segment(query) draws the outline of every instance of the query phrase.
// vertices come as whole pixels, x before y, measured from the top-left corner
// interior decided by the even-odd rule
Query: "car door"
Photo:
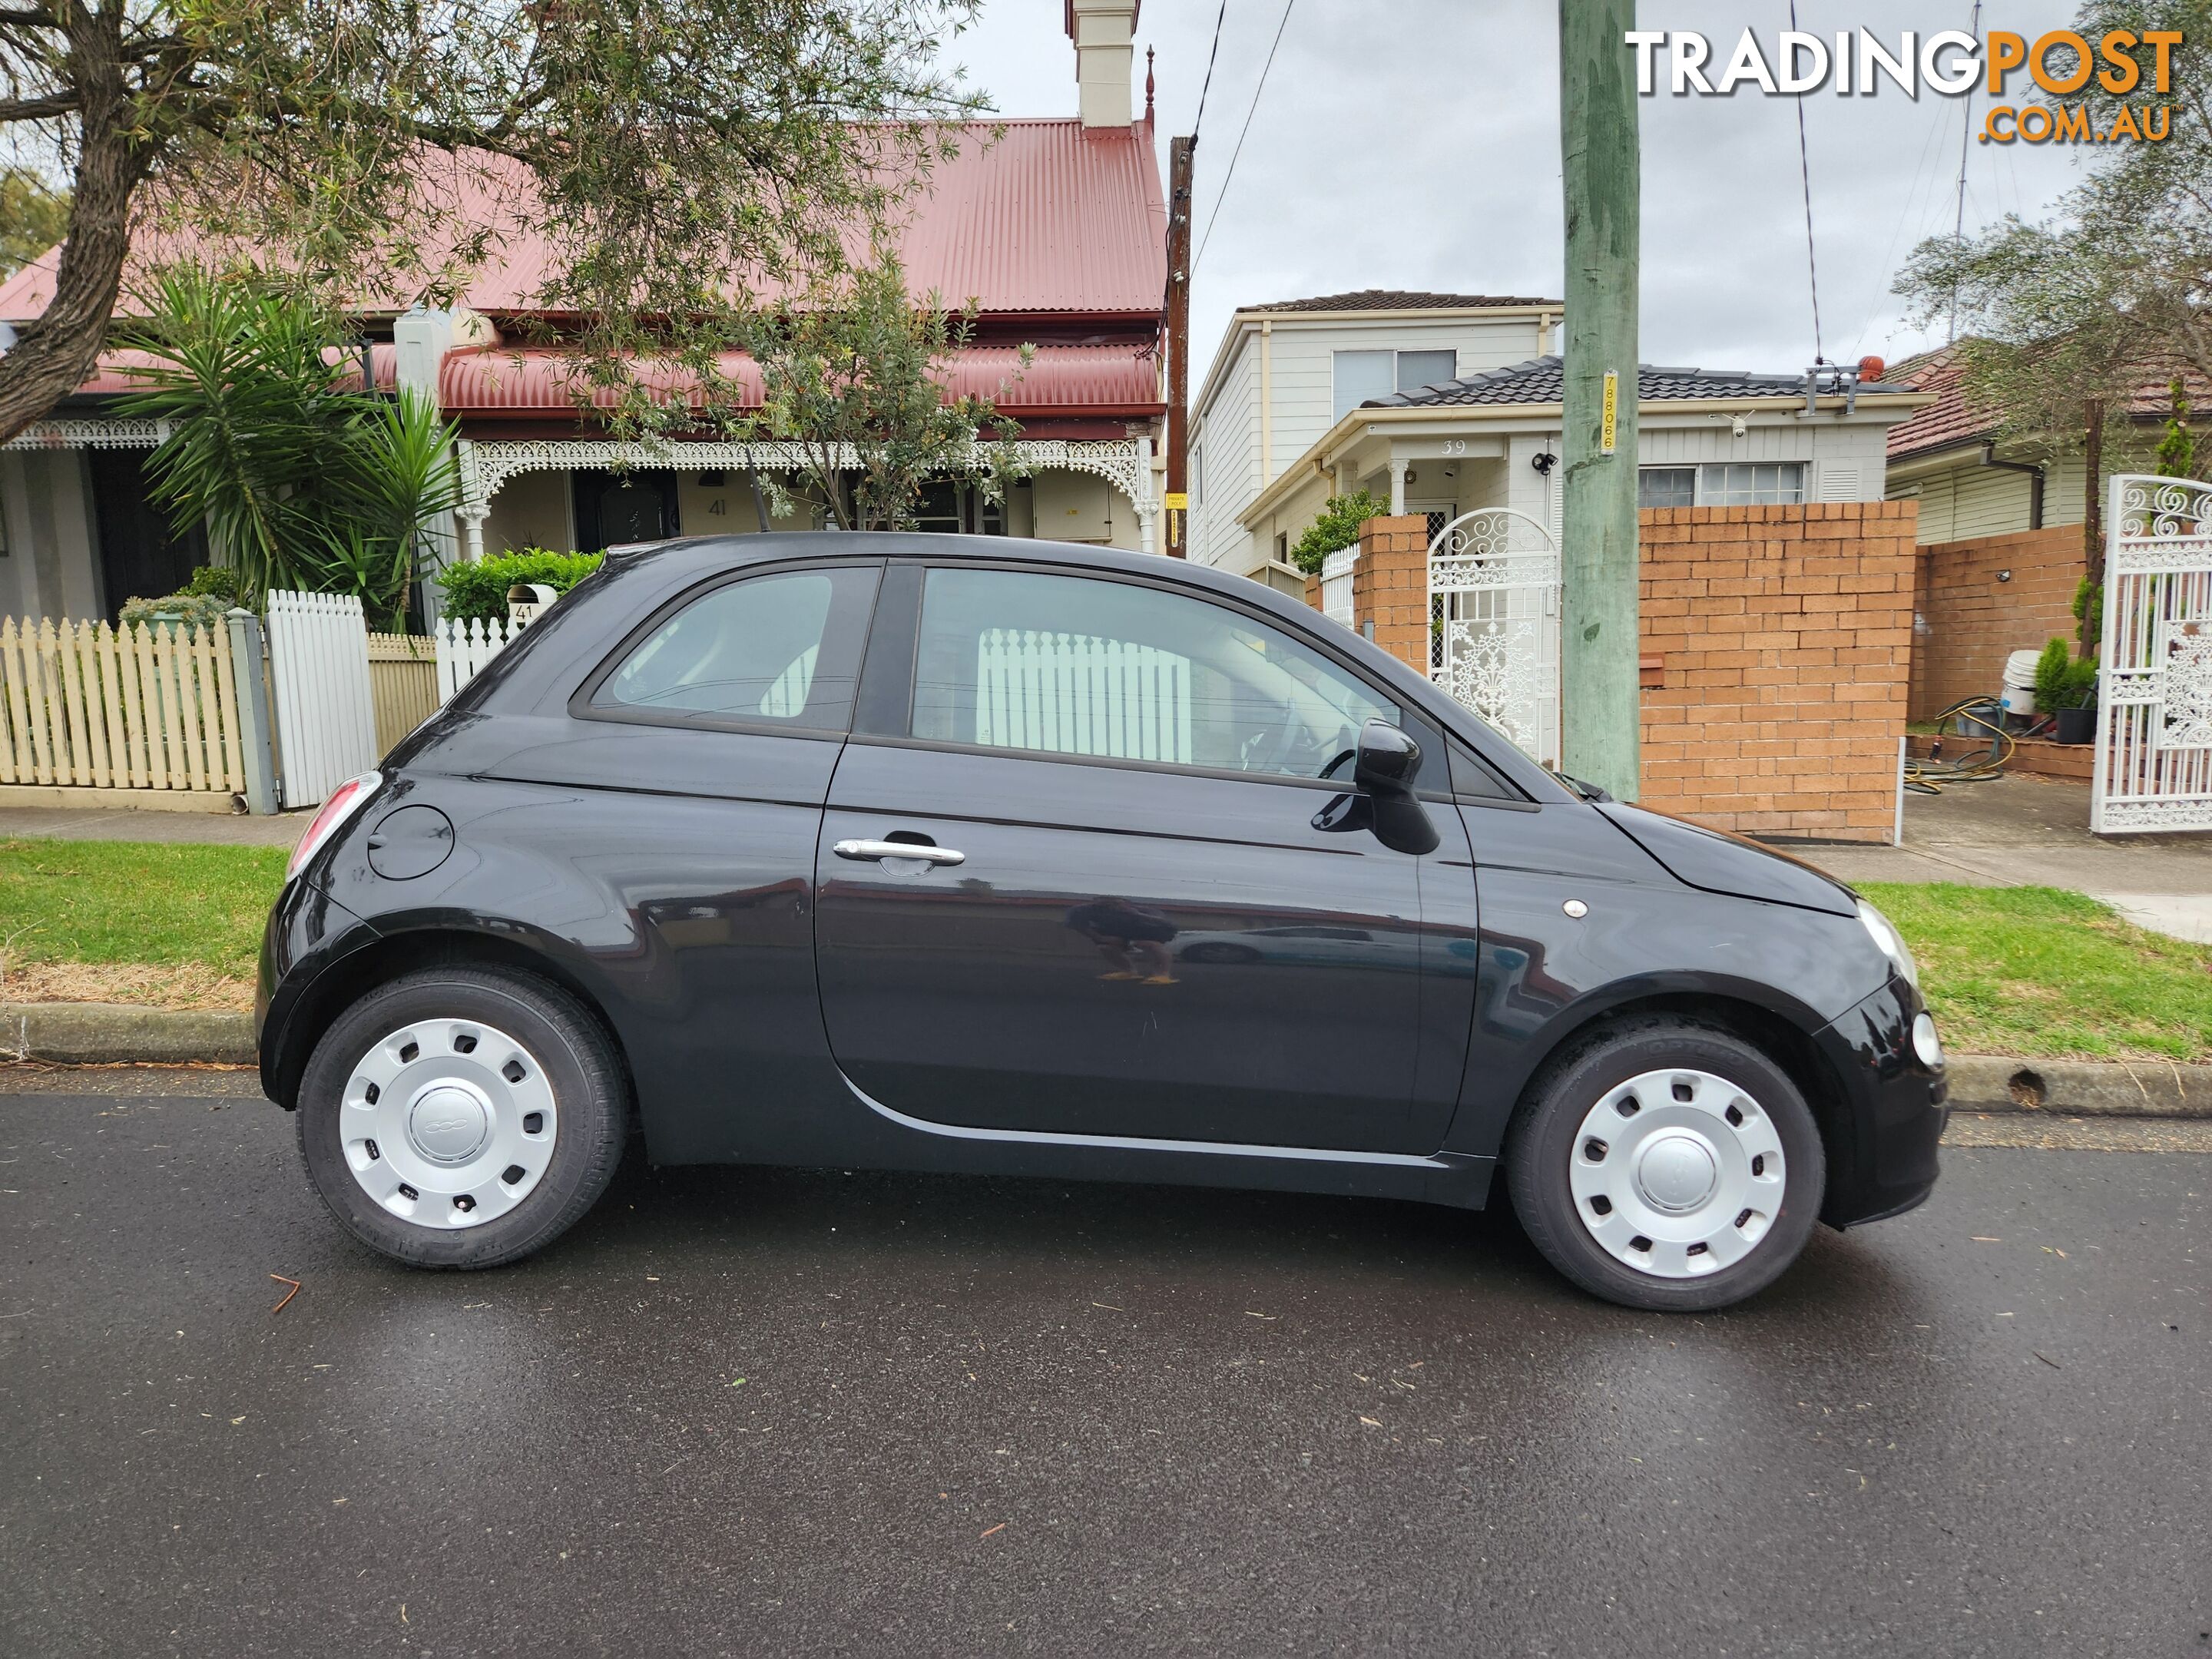
[[[1056,568],[893,562],[884,580],[855,729],[831,782],[817,873],[817,969],[831,1052],[850,1080],[878,1105],[924,1123],[1001,1131],[1366,1151],[1433,1150],[1457,1089],[1465,1036],[1422,1001],[1421,856],[1385,847],[1345,802],[1355,737],[1367,720],[1401,720],[1400,706],[1340,661],[1261,616],[1163,582]]]
[[[582,946],[617,1003],[659,1156],[675,1161],[720,1159],[742,1150],[762,1099],[786,1103],[835,1083],[821,1033],[812,952],[812,872],[823,805],[849,720],[880,563],[806,560],[782,567],[715,573],[666,596],[606,653],[557,711],[481,721],[475,738],[484,752],[456,751],[485,786],[511,884],[542,869],[543,891],[505,890],[490,908],[536,915],[548,930]]]

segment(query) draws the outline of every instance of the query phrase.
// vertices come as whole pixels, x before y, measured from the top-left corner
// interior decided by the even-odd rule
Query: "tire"
[[[1568,1279],[1598,1297],[1635,1310],[1695,1313],[1725,1307],[1763,1290],[1791,1265],[1808,1239],[1825,1191],[1825,1155],[1819,1128],[1799,1089],[1771,1059],[1736,1036],[1689,1019],[1656,1018],[1606,1028],[1574,1044],[1534,1079],[1509,1127],[1504,1153],[1510,1194],[1526,1233],[1545,1257]]]
[[[534,975],[498,969],[451,966],[410,974],[368,993],[338,1018],[318,1042],[303,1076],[295,1116],[307,1178],[332,1214],[362,1244],[410,1267],[463,1269],[497,1267],[531,1255],[565,1231],[591,1207],[610,1183],[624,1149],[630,1115],[628,1076],[604,1028],[566,991]]]

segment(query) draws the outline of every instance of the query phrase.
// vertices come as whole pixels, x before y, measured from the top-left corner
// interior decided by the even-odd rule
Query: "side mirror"
[[[1403,731],[1377,718],[1365,722],[1358,737],[1353,779],[1356,793],[1338,796],[1313,819],[1314,828],[1328,832],[1369,830],[1386,848],[1417,856],[1433,851],[1439,844],[1439,834],[1412,788],[1422,757],[1419,744]]]
[[[1353,781],[1358,787],[1379,799],[1402,799],[1410,796],[1421,759],[1420,746],[1402,730],[1378,718],[1366,720],[1358,736]]]

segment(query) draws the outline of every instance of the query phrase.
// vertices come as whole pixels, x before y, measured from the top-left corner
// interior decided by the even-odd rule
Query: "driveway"
[[[343,1243],[299,1178],[288,1121],[224,1074],[15,1077],[0,1087],[110,1091],[1,1094],[0,1651],[31,1655],[1292,1653],[2197,1654],[2212,1651],[2212,1160],[2197,1154],[1959,1148],[1922,1212],[1814,1247],[1774,1291],[1728,1316],[1674,1320],[1598,1305],[1549,1273],[1504,1217],[1310,1197],[822,1172],[628,1169],[595,1215],[538,1260],[488,1275],[409,1273]]]

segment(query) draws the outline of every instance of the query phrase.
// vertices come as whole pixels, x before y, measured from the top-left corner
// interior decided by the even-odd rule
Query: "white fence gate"
[[[1480,714],[1543,765],[1558,765],[1560,743],[1560,557],[1551,532],[1537,520],[1510,508],[1485,508],[1462,514],[1435,532],[1427,552],[1431,623],[1431,678],[1456,700]]]
[[[379,758],[366,623],[357,597],[272,591],[268,594],[268,638],[282,776],[282,803],[287,809],[319,803],[338,784],[372,768]]]
[[[2212,486],[2190,480],[2129,475],[2110,480],[2098,722],[2090,828],[2099,834],[2212,830]]]
[[[438,702],[441,706],[463,687],[528,625],[528,618],[507,620],[441,617],[435,627]]]

